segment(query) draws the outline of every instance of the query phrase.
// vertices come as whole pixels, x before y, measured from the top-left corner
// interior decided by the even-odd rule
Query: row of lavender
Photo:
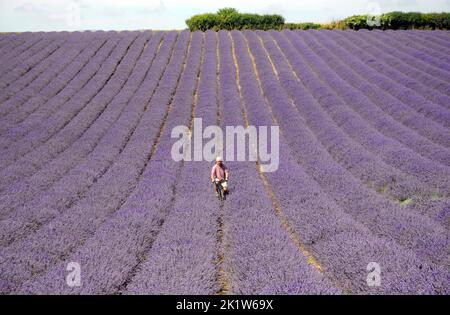
[[[440,159],[445,160],[446,156],[446,152],[444,152],[441,154],[442,158]],[[13,176],[21,178],[20,177],[20,175],[18,176],[15,174],[17,172],[11,172],[13,173],[9,176]],[[437,152],[438,153],[440,152],[433,151],[433,156],[436,156]],[[7,175],[11,174],[8,171]],[[9,184],[8,180],[7,182],[6,180],[5,182]],[[23,166],[23,163],[19,163],[22,164]],[[416,140],[418,139],[413,139]],[[425,143],[424,146],[426,145]],[[424,149],[426,148],[425,146]],[[430,174],[433,175],[435,174]],[[16,167],[17,169],[17,166]]]
[[[277,79],[274,70],[270,64],[269,55],[276,64],[275,53],[268,52],[263,49],[254,33],[246,32],[246,40],[241,33],[235,32],[236,43],[241,46],[236,55],[243,58],[242,67],[246,68],[248,73],[255,72],[261,81],[260,97],[255,86],[250,99],[261,98],[250,104],[267,104],[271,110],[261,111],[261,106],[254,106],[254,124],[269,124],[274,120],[279,123],[288,145],[281,149],[280,169],[275,173],[268,176],[273,182],[273,187],[295,230],[301,237],[317,254],[319,261],[332,270],[332,275],[351,290],[362,291],[369,289],[365,286],[361,267],[371,261],[377,261],[394,272],[385,275],[388,286],[379,289],[385,292],[432,292],[438,287],[444,290],[448,290],[448,273],[438,265],[447,266],[448,240],[447,231],[435,223],[418,215],[413,219],[409,212],[381,198],[366,188],[333,159],[325,150],[320,150],[321,146],[307,128],[307,124],[293,107],[299,105],[308,91],[302,91],[299,84],[291,87],[290,93],[298,93],[297,102],[287,96],[286,92],[293,81]],[[258,80],[245,77],[243,88]],[[297,53],[296,59],[280,58],[279,61],[292,61],[301,58]],[[288,47],[289,42],[279,42],[282,50]],[[246,49],[253,58],[255,69],[251,69],[252,58],[246,56]],[[265,40],[270,40],[267,33],[260,33]],[[283,182],[290,182],[293,187],[286,187]],[[322,89],[318,85],[310,91]],[[435,275],[436,269],[441,270],[439,275]],[[287,167],[282,175],[283,165]],[[311,191],[315,186],[318,192]],[[405,272],[409,277],[402,277]],[[293,156],[289,157],[289,149]],[[285,69],[283,73],[290,72]]]
[[[89,136],[80,139],[80,144],[90,145],[95,149],[91,152],[85,152],[86,156],[77,163],[76,156],[74,161],[68,161],[74,165],[67,164],[67,160],[61,159],[42,172],[34,179],[45,185],[43,190],[36,190],[31,197],[31,203],[26,203],[15,209],[4,208],[11,214],[3,222],[8,227],[9,231],[2,229],[3,241],[10,244],[13,240],[17,244],[24,237],[28,238],[23,244],[29,244],[29,239],[38,235],[33,233],[36,229],[42,233],[49,233],[39,227],[47,227],[52,225],[52,220],[59,220],[63,234],[63,225],[67,224],[60,215],[74,216],[71,206],[83,199],[93,210],[108,211],[98,204],[110,201],[108,197],[101,200],[93,189],[102,190],[104,195],[118,194],[120,203],[125,193],[131,189],[132,178],[141,172],[137,167],[135,175],[126,167],[127,163],[143,157],[133,153],[133,144],[146,137],[145,132],[141,130],[144,123],[142,115],[149,106],[148,101],[154,94],[168,63],[174,52],[173,45],[178,36],[176,32],[164,34],[165,41],[160,45],[161,36],[152,37],[152,42],[147,46],[143,57],[139,58],[139,63],[132,74],[123,76],[122,71],[115,72],[107,83],[122,87],[124,78],[130,82],[127,89],[122,89],[121,97],[113,98],[117,103],[108,105],[108,111],[103,111],[96,122],[102,122],[93,124]],[[118,64],[125,65],[130,69],[136,64],[137,57],[136,53],[142,54],[145,42],[141,42],[133,48],[124,57],[130,61]],[[125,49],[138,34],[131,36],[123,36],[125,46],[120,49],[116,49],[116,54],[125,55]],[[122,183],[118,181],[118,172],[126,172],[128,176],[122,179]],[[23,261],[23,267],[32,266],[33,260]],[[106,131],[105,135],[98,140],[91,138],[100,136],[102,128]],[[24,248],[22,252],[28,255],[33,255],[29,248]],[[129,161],[124,160],[126,152],[134,158]],[[109,178],[115,178],[117,185],[113,186]],[[109,89],[102,88],[103,93],[109,93]],[[151,34],[144,34],[140,36],[145,39]],[[80,212],[89,210],[80,206]],[[88,214],[85,218],[89,223],[91,219]],[[95,106],[94,102],[89,102],[89,106]],[[56,178],[55,182],[51,182],[52,176]],[[23,187],[25,193],[31,192]],[[140,135],[141,139],[132,140]],[[139,86],[138,92],[132,92]],[[103,191],[105,184],[109,188]],[[27,278],[23,272],[20,276]],[[153,110],[161,111],[160,107]],[[62,240],[54,239],[56,243]],[[37,256],[38,262],[42,258]],[[118,160],[119,155],[123,161]],[[164,115],[164,110],[159,116]],[[32,180],[29,185],[34,185]],[[119,110],[125,106],[125,110]],[[110,204],[109,209],[114,205]],[[47,178],[51,181],[46,182]]]
[[[7,292],[72,292],[63,281],[53,281],[63,278],[67,261],[80,261],[89,280],[80,292],[89,293],[142,292],[155,293],[185,292],[200,293],[214,293],[220,290],[217,278],[217,247],[215,234],[217,230],[216,222],[217,212],[212,207],[210,217],[205,217],[205,207],[197,208],[198,201],[176,191],[183,191],[184,185],[174,182],[175,171],[183,172],[179,183],[187,183],[194,173],[202,173],[207,177],[208,169],[203,165],[188,165],[185,170],[180,170],[176,163],[166,160],[170,150],[170,132],[163,131],[156,149],[143,175],[140,188],[116,211],[104,220],[93,236],[84,242],[76,242],[77,238],[81,240],[89,228],[96,223],[91,222],[93,213],[99,221],[98,202],[88,210],[75,206],[59,216],[44,222],[44,228],[39,227],[34,236],[28,236],[22,241],[17,241],[17,233],[7,248],[3,272],[8,275],[8,281],[3,283]],[[192,115],[201,115],[207,122],[214,123],[217,109],[210,106],[210,101],[214,96],[218,87],[214,85],[216,74],[216,36],[209,32],[205,38],[207,45],[202,69],[200,73],[201,83],[194,87],[192,81],[196,56],[198,57],[198,43],[200,34],[195,33],[190,50],[190,56],[175,95],[171,109],[166,119],[170,127],[181,123],[191,116],[186,107],[189,101],[185,93],[198,93],[198,100],[194,101]],[[308,293],[314,286],[315,277],[311,277],[311,286],[299,291],[291,291],[292,281],[284,279],[284,273],[291,272],[292,265],[285,265],[280,261],[284,268],[277,280],[283,284],[280,288],[265,289],[274,292],[297,292]],[[257,293],[263,288],[251,282],[234,289],[238,292]],[[197,194],[208,203],[215,205],[207,186],[197,186]],[[64,233],[64,228],[75,223],[74,216],[85,217],[70,233],[70,239]],[[44,245],[33,241],[43,237],[52,238],[57,234],[59,239]],[[295,272],[297,285],[302,281],[302,273]],[[291,255],[302,257],[291,244]],[[265,280],[265,287],[274,285],[270,278]],[[36,252],[28,247],[29,243],[40,248]],[[267,267],[273,269],[272,262],[267,259]],[[175,51],[180,51],[184,45],[182,41]],[[285,232],[281,232],[286,242],[289,242]],[[323,286],[318,292],[327,292],[327,288]],[[173,233],[174,224],[178,227],[178,233]],[[242,242],[242,250],[248,250],[246,244]],[[198,266],[199,270],[190,270],[191,266]],[[188,230],[180,240],[183,234],[183,225]],[[130,246],[136,250],[134,254],[129,251]],[[197,228],[193,229],[192,222],[197,222]],[[38,272],[34,269],[36,265],[40,265]],[[172,191],[172,197],[164,192]],[[255,273],[255,279],[263,278]],[[186,207],[189,202],[193,203],[191,207]],[[266,234],[258,229],[261,236]],[[16,229],[20,234],[24,229]],[[196,262],[186,260],[195,258]],[[55,262],[56,268],[50,268]],[[66,244],[61,245],[61,238]],[[170,257],[175,252],[178,256]],[[299,263],[292,259],[292,264]],[[159,175],[163,169],[166,173]],[[259,243],[264,246],[262,238]],[[185,109],[179,106],[184,103]],[[169,182],[163,184],[162,179]],[[65,261],[57,262],[66,257]],[[98,248],[106,250],[99,252]],[[270,258],[271,253],[265,253]],[[172,263],[174,268],[168,268]]]
[[[199,102],[199,110],[202,114],[200,115],[205,116],[208,111],[210,115],[215,115],[215,110],[211,111],[212,110],[208,107],[211,90],[211,85],[203,89],[209,90],[209,95],[207,94],[202,97],[202,101]],[[210,77],[214,75],[215,67],[216,60],[212,59],[211,56],[215,56],[215,51],[210,49],[209,54],[209,59],[208,57],[209,62],[208,71],[202,71],[202,73],[208,72],[210,73]],[[94,290],[90,292],[98,292],[101,287],[101,282],[91,282],[91,289],[93,289]],[[181,292],[182,292],[191,288],[192,281],[187,281],[185,286],[180,288]],[[124,226],[128,226],[131,222],[127,221],[123,221],[122,217],[119,217],[111,221],[118,223],[117,222],[119,219]],[[86,260],[89,261],[91,266],[98,266],[99,262],[94,259],[90,259]],[[120,240],[126,240],[124,239],[130,240],[129,235],[117,234],[117,237],[120,237]],[[15,235],[10,236],[9,233],[5,233],[5,236],[9,236],[9,239],[12,240],[16,241],[17,239],[17,234]],[[207,255],[215,255],[215,251],[213,250],[206,250],[205,253]],[[206,84],[210,82],[215,82],[210,80],[211,78],[207,78],[202,82],[204,82],[202,86],[207,86]],[[200,273],[196,275],[201,277],[197,278],[198,282],[198,285],[202,285],[201,279],[203,278]],[[118,287],[120,291],[124,291],[123,285],[118,285],[112,290],[117,290]],[[204,186],[201,190],[205,196],[210,196],[210,194],[204,189],[205,187]],[[19,253],[24,254],[29,251],[30,251],[30,248],[25,248],[24,250]],[[192,254],[198,255],[198,248],[194,248]],[[152,166],[156,169],[161,166],[153,162]],[[160,177],[157,176],[153,176],[154,180],[160,182]],[[173,293],[174,288],[169,286],[167,289],[169,293],[171,290]],[[25,211],[30,214],[35,215],[35,214],[31,209],[27,209],[30,211]],[[203,212],[200,208],[198,213],[199,216],[203,216]],[[94,240],[94,246],[98,246],[98,244],[99,240],[95,240],[95,237]],[[5,224],[5,228],[8,229],[8,227],[7,226],[12,222],[10,221],[7,222],[3,222],[8,224]],[[214,283],[215,277],[215,270],[213,270],[214,274],[211,279]],[[56,282],[56,284],[53,280],[53,285],[61,285],[61,282]],[[161,186],[161,194],[164,190],[164,188],[168,188],[169,187]],[[105,250],[107,250],[111,247],[106,246],[106,247],[102,246],[99,248],[105,248]],[[99,277],[100,280],[101,278],[101,273],[98,275],[92,275],[95,277]],[[170,236],[172,229],[171,231],[170,225],[168,230],[167,230]],[[9,284],[6,284],[6,280],[3,284],[3,285],[9,288]],[[196,292],[206,292],[200,288],[195,289],[200,290]],[[179,220],[180,219],[178,215],[173,217],[175,218],[173,219]],[[104,255],[100,255],[102,256],[98,256],[97,255],[98,259],[103,259]],[[178,264],[183,261],[175,260],[173,261]],[[105,260],[104,261],[105,264],[109,264],[110,262],[111,261]],[[181,117],[186,116],[186,113],[178,113],[182,115],[181,116]],[[161,292],[161,287],[160,289],[156,289],[155,292]],[[165,144],[166,148],[169,142],[167,141],[163,143]],[[116,257],[117,253],[113,253],[112,257]],[[44,286],[47,287],[52,283],[50,281],[49,283]],[[90,255],[93,251],[90,249],[88,252]],[[123,268],[122,264],[117,266],[119,268]],[[39,288],[38,290],[36,287],[34,292],[39,292]],[[211,236],[216,231],[212,230],[211,232]],[[209,35],[209,42],[211,42],[211,35]],[[163,266],[165,266],[167,262],[163,261]],[[189,174],[193,173],[191,169],[188,173]],[[145,234],[141,234],[141,237],[145,237]],[[214,288],[213,291],[209,291],[212,292],[216,292],[214,291],[218,288]],[[215,240],[214,236],[209,239]],[[167,150],[164,150],[165,154],[167,154]],[[102,272],[107,272],[105,268]],[[141,213],[145,214],[148,212],[142,212]],[[175,277],[174,281],[179,278]],[[134,211],[131,213],[135,213],[134,209],[131,209]],[[210,221],[214,223],[214,219]],[[108,230],[104,230],[109,231],[108,234],[112,232]],[[111,240],[111,238],[107,238],[107,240]],[[215,246],[215,242],[211,245]],[[52,288],[51,284],[50,286],[50,290]],[[189,64],[193,63],[192,62],[191,60]],[[157,191],[153,191],[154,194]],[[100,228],[99,231],[103,231]],[[159,282],[155,282],[156,285]],[[160,198],[160,195],[159,197],[157,193],[158,198]],[[12,197],[11,201],[14,200]],[[67,158],[71,156],[66,156]],[[196,235],[190,235],[192,236],[190,237],[194,236]],[[63,270],[65,269],[61,269],[59,271]],[[42,286],[40,289],[41,290],[42,290]],[[184,95],[182,95],[183,99]],[[161,152],[163,151],[159,151],[157,152]],[[126,253],[127,255],[130,253]],[[306,290],[303,292],[307,292]],[[105,291],[103,292],[107,292],[109,291]],[[151,220],[149,223],[152,222]],[[148,278],[147,280],[144,281],[148,281]],[[213,120],[210,121],[213,122]],[[215,228],[215,226],[212,227]],[[195,50],[195,45],[194,48]],[[192,86],[191,89],[192,91]],[[162,157],[164,156],[163,154]],[[158,158],[161,159],[163,158]],[[148,190],[148,185],[147,188]],[[189,220],[188,223],[190,222]],[[107,226],[109,225],[104,225]]]
[[[183,33],[98,32],[94,33],[14,35],[0,40],[0,51],[15,51],[12,63],[0,63],[2,74],[0,142],[2,146],[0,212],[2,292],[169,293],[211,293],[227,291],[238,293],[272,293],[405,292],[443,293],[448,291],[448,236],[449,140],[448,71],[443,34],[431,35],[431,39],[416,31],[406,35],[344,32],[246,32],[193,34]],[[216,207],[207,186],[199,184],[192,174],[209,175],[205,163],[181,165],[170,160],[170,130],[175,125],[188,123],[193,116],[201,117],[209,124],[279,124],[282,132],[282,155],[280,169],[264,181],[254,163],[234,163],[237,191],[223,209]],[[87,278],[82,290],[70,290],[62,279],[68,261],[81,261]],[[365,283],[365,265],[375,260],[388,269],[383,287],[371,290]],[[413,203],[405,208],[396,201],[412,197]],[[390,37],[413,43],[405,49]],[[319,263],[309,265],[305,256],[315,256]],[[197,199],[185,194],[186,184]]]

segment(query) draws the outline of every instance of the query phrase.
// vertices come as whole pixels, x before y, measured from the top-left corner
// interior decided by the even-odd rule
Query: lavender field
[[[209,32],[166,31],[0,33],[0,294],[450,294],[450,31],[320,31],[231,31]],[[218,202],[209,179],[211,162],[177,162],[171,159],[171,130],[178,125],[191,126],[194,117],[202,117],[204,125],[279,125],[280,160],[278,171],[262,173],[259,162],[225,162],[230,170],[230,194],[223,204]],[[75,261],[81,268],[81,286],[67,284],[68,264]],[[370,285],[371,263],[378,264],[380,284]]]

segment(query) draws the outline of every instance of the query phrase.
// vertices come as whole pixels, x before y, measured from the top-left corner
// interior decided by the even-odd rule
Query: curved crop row
[[[120,76],[120,72],[115,71],[128,65],[121,63],[132,44],[136,40],[137,34],[125,37],[111,53],[110,58],[106,55],[106,61],[102,63],[95,75],[82,83],[83,87],[75,96],[64,102],[60,108],[51,116],[44,121],[39,122],[29,133],[25,133],[21,139],[3,145],[7,147],[2,151],[2,158],[0,164],[1,169],[15,162],[21,156],[33,150],[37,147],[45,143],[56,134],[65,128],[69,123],[73,125],[75,120],[82,118],[82,113],[95,114],[95,110],[101,109],[101,104],[96,104],[94,100],[100,92],[109,93],[108,89],[115,83],[114,80],[117,76]],[[93,113],[90,113],[92,107],[94,107]],[[90,124],[89,120],[82,122]],[[13,134],[8,132],[6,135],[10,136]]]
[[[101,37],[91,45],[87,47],[60,73],[49,82],[45,82],[36,94],[32,95],[29,99],[15,108],[14,99],[7,100],[3,103],[4,107],[0,111],[3,115],[2,119],[0,140],[4,138],[8,132],[13,132],[14,130],[23,129],[22,133],[18,133],[19,136],[27,133],[27,129],[26,124],[32,123],[34,118],[37,122],[42,121],[67,100],[83,86],[78,84],[80,79],[84,81],[84,76],[88,74],[91,69],[93,62],[98,61],[99,56],[103,55],[103,51],[109,52],[114,47],[108,41],[108,37]],[[117,40],[109,39],[113,42],[117,42]],[[14,112],[8,113],[13,108]],[[93,61],[89,60],[94,57]]]
[[[341,36],[337,33],[332,33],[337,36],[328,36],[331,34],[325,33],[318,34],[313,34],[328,41],[327,47],[335,47],[340,51],[348,51],[344,55],[348,56],[349,53],[361,60],[366,66],[374,69],[400,84],[412,90],[444,108],[449,108],[450,101],[450,97],[438,91],[425,82],[423,82],[423,79],[432,80],[431,76],[426,77],[415,72],[403,72],[393,66],[397,64],[394,58],[388,56],[380,50],[376,48],[362,49],[359,47],[363,44],[350,39],[346,37]],[[400,65],[407,69],[407,65],[400,63]],[[414,74],[414,76],[408,74]]]
[[[450,74],[450,66],[443,58],[439,57],[434,57],[429,53],[425,53],[413,46],[414,42],[409,45],[401,45],[398,40],[396,40],[395,36],[387,36],[387,34],[379,30],[374,30],[376,31],[369,33],[378,41],[382,41],[386,43],[390,44],[390,46],[413,58],[432,66],[436,68],[436,73],[444,78],[449,82]],[[361,32],[365,32],[364,30]]]
[[[438,67],[431,65],[424,61],[420,59],[416,58],[403,51],[407,49],[405,46],[391,46],[396,42],[392,40],[386,41],[381,40],[375,36],[368,32],[361,31],[361,39],[365,39],[372,47],[376,46],[382,49],[387,53],[398,59],[402,60],[402,62],[407,62],[410,66],[430,75],[436,77],[445,82],[445,86],[448,86],[450,79],[450,74],[444,70],[440,70]],[[448,95],[450,91],[442,90]]]
[[[5,175],[6,195],[5,204],[9,204],[10,211],[19,205],[33,199],[43,190],[47,188],[67,172],[82,162],[96,147],[107,132],[113,127],[129,104],[138,89],[141,85],[153,62],[162,39],[162,34],[156,34],[150,40],[147,47],[143,50],[134,67],[133,71],[118,94],[112,98],[106,108],[81,136],[67,148],[58,154],[64,142],[54,137],[41,149],[25,156],[16,164],[9,167],[5,170],[9,176]],[[126,76],[125,68],[119,72]],[[75,129],[74,134],[79,131]]]
[[[408,60],[406,63],[401,57],[393,55],[391,50],[387,51],[382,45],[374,45],[367,41],[367,39],[363,36],[357,36],[350,32],[335,32],[336,36],[346,38],[356,44],[366,52],[375,58],[374,60],[380,59],[387,64],[403,73],[410,78],[415,78],[425,85],[433,89],[437,92],[450,97],[450,87],[449,83],[443,80],[432,71],[431,74],[423,71],[413,66],[415,65]],[[444,104],[448,108],[448,104]]]
[[[403,173],[397,169],[386,164],[380,159],[364,149],[361,145],[350,138],[335,124],[331,118],[327,116],[325,111],[321,110],[320,106],[307,89],[304,88],[300,79],[292,68],[288,58],[286,58],[282,51],[273,39],[263,33],[259,33],[269,54],[274,67],[277,72],[280,82],[290,97],[295,102],[296,108],[304,118],[305,124],[311,129],[315,136],[335,160],[344,165],[350,173],[364,182],[370,187],[389,196],[398,200],[406,196],[431,195],[434,191],[417,179]]]
[[[39,91],[55,77],[70,63],[87,47],[94,44],[99,40],[103,32],[98,32],[94,35],[80,33],[70,37],[66,43],[35,67],[12,83],[6,88],[1,91],[0,96],[0,102],[4,102],[13,98],[15,107],[17,107]],[[79,45],[81,41],[83,44]]]
[[[424,273],[433,274],[436,266],[428,265],[423,272],[416,272],[425,264],[416,258],[414,254],[389,241],[376,239],[364,226],[356,222],[333,201],[337,196],[321,190],[296,163],[296,159],[290,156],[289,152],[299,146],[289,146],[280,141],[280,166],[277,172],[268,174],[268,178],[285,211],[287,218],[291,224],[293,229],[317,255],[319,262],[323,264],[325,272],[337,278],[343,287],[352,291],[363,292],[375,292],[379,290],[387,292],[392,289],[404,292],[419,290],[434,292],[435,286],[445,288],[445,276],[436,276],[431,282]],[[265,101],[254,86],[248,93],[247,99],[249,119],[253,123],[266,125],[271,124],[272,118],[271,113],[265,110],[263,105]],[[394,272],[385,275],[390,285],[382,288],[370,288],[364,285],[363,267],[370,261],[377,261]],[[240,72],[246,83],[243,92],[250,88],[250,83],[255,81],[250,58],[246,55],[247,49],[242,39],[238,40],[241,34],[236,33],[235,37],[238,56],[244,59],[240,64]],[[404,259],[409,272],[416,278],[403,277],[399,275],[400,268],[393,263]],[[336,248],[328,245],[336,236],[342,241],[347,239],[354,245]],[[316,149],[302,145],[304,154],[311,154],[315,156],[314,161],[318,162]],[[281,115],[287,126],[299,126],[288,122],[291,115]],[[328,180],[333,179],[327,166],[319,173],[326,174]],[[270,90],[262,86],[264,92],[276,93],[276,85],[272,85]],[[277,110],[289,110],[289,105],[282,106],[278,103]],[[260,79],[270,74],[270,72],[259,73]],[[322,164],[316,166],[319,170],[326,165]],[[303,139],[301,134],[294,139]],[[350,258],[353,262],[347,263]]]
[[[0,71],[4,70],[0,80],[0,88],[4,88],[8,87],[11,83],[21,76],[27,73],[41,61],[46,58],[50,55],[60,47],[67,41],[67,36],[57,33],[59,34],[55,35],[56,39],[46,39],[30,48],[16,58],[22,58],[16,61],[13,58],[12,62],[2,69],[0,66]]]
[[[450,81],[448,31],[235,31],[228,32],[150,31],[67,32],[0,34],[0,293],[5,294],[438,294],[450,293],[450,194]],[[268,149],[279,158],[276,171],[265,172],[263,155],[248,161],[249,153],[256,149],[246,137],[246,161],[236,161],[238,144],[234,142],[234,160],[228,160],[229,147],[216,147],[214,154],[223,155],[230,171],[229,192],[225,201],[217,201],[209,178],[212,162],[173,159],[174,129],[182,124],[194,150],[207,143],[194,128],[194,118],[202,118],[203,128],[216,124],[226,133],[220,144],[230,145],[227,126],[279,126],[279,142],[259,130],[257,139],[268,136]],[[66,281],[70,262],[80,263],[82,285],[72,288]],[[371,286],[367,281],[371,265],[381,267],[381,286]]]
[[[449,47],[442,47],[442,46],[426,40],[420,36],[414,34],[409,32],[403,31],[397,33],[390,30],[385,33],[396,39],[399,43],[403,43],[405,45],[410,46],[415,48],[447,63],[450,63],[450,59],[449,55],[450,51]]]
[[[444,107],[439,106],[429,101],[422,96],[411,89],[407,89],[397,82],[402,82],[405,76],[394,76],[397,74],[390,72],[389,76],[383,72],[379,74],[372,69],[352,58],[346,53],[339,54],[335,49],[339,49],[334,45],[329,46],[330,41],[324,43],[311,41],[309,32],[302,37],[307,42],[309,47],[318,52],[318,55],[326,61],[332,67],[337,66],[320,54],[325,53],[335,61],[337,56],[341,60],[345,60],[346,72],[349,73],[349,68],[354,70],[356,77],[351,71],[349,75],[340,75],[345,79],[352,76],[358,78],[359,83],[362,77],[370,82],[379,86],[380,90],[388,92],[381,95],[386,99],[391,95],[402,102],[397,103],[399,108],[406,108],[405,105],[414,108],[418,114],[423,115],[423,118],[417,115],[410,115],[416,117],[422,120],[422,125],[433,125],[435,122],[428,122],[429,117],[449,129],[450,111]],[[423,130],[412,124],[411,127],[416,129],[423,134]],[[436,127],[440,131],[448,132],[447,129]],[[312,34],[320,36],[321,32],[315,32]],[[325,49],[333,50],[333,54],[326,51]],[[395,81],[391,79],[396,79]]]
[[[24,42],[14,48],[10,47],[4,54],[3,57],[9,62],[2,63],[0,67],[1,74],[6,70],[11,69],[22,61],[26,60],[26,57],[33,53],[37,52],[41,49],[47,44],[51,42],[55,37],[58,37],[58,33],[52,32],[47,34],[43,32],[37,32],[39,33],[25,35],[26,37]]]
[[[151,160],[143,172],[142,179],[120,209],[99,227],[95,234],[73,253],[68,260],[84,261],[85,270],[89,275],[90,281],[85,283],[85,287],[72,289],[65,286],[63,275],[67,261],[59,263],[47,273],[36,279],[32,279],[23,286],[21,292],[42,292],[43,288],[40,284],[46,283],[45,287],[51,292],[104,293],[117,293],[124,290],[140,264],[146,252],[153,244],[154,240],[158,234],[167,214],[173,206],[173,187],[175,183],[174,175],[177,169],[173,162],[161,159],[167,154],[167,149],[164,139],[171,137],[167,127],[182,123],[189,119],[193,98],[188,96],[195,89],[196,77],[199,65],[202,46],[202,36],[196,32],[192,37],[186,63],[192,66],[185,69],[181,76],[178,89],[172,101],[172,109],[167,115],[167,125],[160,137],[159,144],[152,149]],[[112,272],[118,275],[113,279],[107,277]],[[157,176],[162,172],[171,176]],[[153,111],[162,109],[153,107]],[[52,281],[58,278],[62,281]],[[101,250],[92,250],[99,247]],[[169,71],[176,69],[170,67]]]
[[[80,244],[77,240],[85,237],[94,231],[110,215],[116,212],[122,205],[133,190],[142,174],[149,157],[148,147],[157,141],[161,121],[166,115],[168,108],[154,104],[168,104],[177,86],[177,81],[185,53],[186,45],[189,39],[189,32],[183,32],[180,37],[174,50],[174,58],[153,97],[150,106],[155,112],[147,111],[145,116],[130,138],[126,146],[110,168],[106,172],[90,189],[86,195],[66,211],[55,217],[35,233],[31,233],[23,242],[30,243],[35,243],[32,250],[37,253],[24,262],[20,257],[31,249],[22,247],[19,241],[4,249],[7,262],[1,266],[8,269],[9,281],[16,284],[28,279],[32,274],[32,266],[38,264],[47,269],[51,263],[58,261],[64,255],[75,249]],[[61,237],[52,238],[52,242],[41,243],[37,241],[48,234],[53,235],[57,234]],[[71,234],[67,233],[67,229],[70,225]],[[12,266],[14,270],[13,274],[9,270]],[[95,214],[94,218],[89,216],[89,214]],[[159,115],[160,119],[154,119]],[[22,262],[18,264],[17,259]],[[95,198],[95,202],[91,201]]]
[[[19,234],[27,222],[47,222],[51,217],[49,213],[44,211],[29,211],[30,207],[36,207],[40,210],[51,209],[57,213],[69,207],[83,197],[86,191],[104,175],[129,142],[131,137],[142,120],[142,115],[148,107],[148,103],[154,94],[173,54],[173,46],[177,34],[169,33],[166,38],[155,61],[151,71],[146,78],[134,97],[130,101],[130,110],[120,117],[115,125],[109,130],[91,153],[60,179],[54,182],[51,186],[22,207],[18,208],[9,219],[5,221],[5,231],[11,230],[2,235],[3,240],[9,243],[14,240],[20,239]]]
[[[341,79],[329,80],[333,74],[324,67],[314,66],[315,72],[309,70],[312,59],[306,62],[301,58],[294,58],[294,56],[307,56],[306,52],[295,54],[292,50],[296,43],[292,37],[290,42],[280,34],[274,37],[281,48],[291,50],[290,59],[295,71],[303,70],[297,74],[304,78],[303,83],[323,107],[333,118],[340,127],[371,151],[382,157],[384,161],[432,185],[445,191],[449,184],[446,167],[435,164],[419,155],[408,147],[399,145],[395,139],[389,138],[369,124],[367,124],[367,120],[374,121],[374,126],[387,126],[385,121],[379,122],[375,119],[386,119],[381,110],[373,107],[364,97],[361,92],[355,90],[347,91],[348,86],[343,85]],[[351,107],[357,106],[358,112]],[[339,87],[346,88],[340,91]],[[319,72],[320,77],[316,78]]]

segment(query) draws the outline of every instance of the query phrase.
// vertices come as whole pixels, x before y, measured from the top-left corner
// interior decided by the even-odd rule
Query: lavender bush
[[[181,31],[65,32],[0,34],[0,293],[10,294],[450,294],[450,194],[450,81],[449,34],[445,31],[219,31],[195,32]],[[225,161],[231,171],[230,193],[223,204],[215,198],[209,178],[211,162],[173,161],[171,131],[180,124],[191,128],[195,117],[202,118],[203,126],[280,126],[280,164],[275,172],[263,173],[260,161]],[[74,261],[81,266],[81,286],[71,286],[66,282],[67,266]],[[381,284],[369,285],[367,267],[375,263],[381,267]]]

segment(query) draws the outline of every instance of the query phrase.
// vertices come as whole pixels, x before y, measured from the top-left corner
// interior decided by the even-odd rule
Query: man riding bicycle
[[[211,173],[211,180],[214,185],[214,188],[217,195],[218,193],[218,188],[216,183],[216,179],[218,180],[218,184],[221,184],[225,193],[227,193],[227,181],[229,176],[229,172],[227,168],[223,163],[223,159],[219,156],[216,158],[216,162],[212,168]]]

